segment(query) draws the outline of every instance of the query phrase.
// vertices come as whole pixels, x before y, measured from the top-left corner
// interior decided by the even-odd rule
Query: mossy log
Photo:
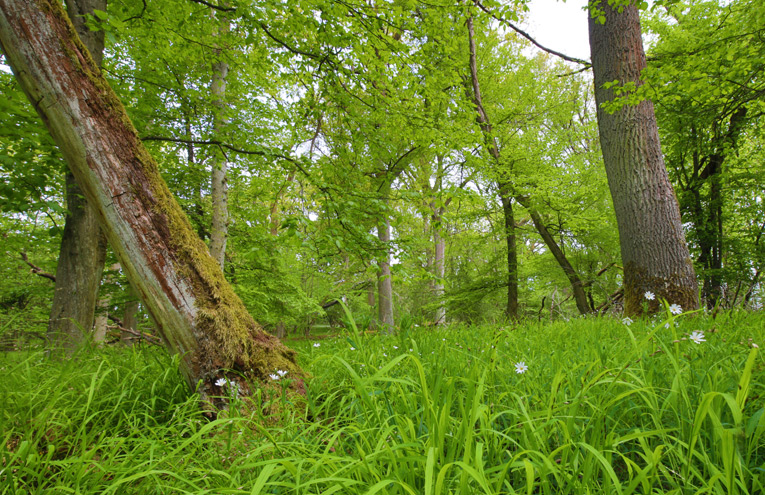
[[[247,383],[268,382],[268,375],[278,370],[288,371],[294,387],[302,387],[302,372],[295,362],[295,353],[261,328],[249,314],[200,239],[160,175],[157,164],[142,144],[122,105],[81,42],[58,0],[0,0],[0,45],[21,86],[52,134],[90,205],[97,211],[101,225],[133,287],[150,312],[167,347],[173,352],[181,354],[181,369],[190,387],[199,390],[203,397],[223,395],[214,382],[225,376],[240,383],[240,392],[248,393]]]

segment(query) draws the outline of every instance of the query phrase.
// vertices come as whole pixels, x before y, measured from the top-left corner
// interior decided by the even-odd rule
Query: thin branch
[[[233,7],[225,7],[213,4],[208,2],[204,0],[189,0],[189,1],[207,6],[213,9],[218,10],[224,12],[235,12],[237,8]]]
[[[509,21],[496,15],[486,7],[478,0],[474,0],[476,5],[483,11],[494,19],[507,26],[528,40],[537,47],[542,50],[563,59],[564,60],[580,64],[586,66],[584,70],[585,70],[591,67],[591,62],[577,58],[568,56],[560,52],[547,48],[539,43],[526,32],[522,30]]]
[[[56,283],[56,279],[55,275],[48,273],[44,271],[39,267],[31,263],[28,259],[26,252],[22,251],[21,250],[20,255],[21,259],[28,265],[31,267],[31,272],[39,276],[50,280]]]

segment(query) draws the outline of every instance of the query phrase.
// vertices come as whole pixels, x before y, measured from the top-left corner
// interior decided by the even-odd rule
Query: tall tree
[[[656,120],[652,102],[647,100],[612,111],[604,106],[614,99],[614,81],[628,89],[641,85],[641,71],[647,66],[642,41],[638,7],[633,2],[623,2],[617,7],[608,2],[597,2],[590,6],[589,33],[600,141],[620,235],[621,252],[624,269],[625,313],[633,316],[641,312],[645,293],[649,291],[673,304],[679,304],[685,311],[698,308],[697,282],[682,227],[678,203],[669,180],[661,152]],[[650,302],[649,310],[656,311],[659,307],[658,299]]]
[[[224,267],[225,254],[228,235],[228,203],[227,180],[227,161],[222,152],[218,151],[214,154],[212,166],[212,182],[211,186],[212,198],[212,222],[210,236],[210,250],[213,257],[218,263],[220,267]],[[221,40],[221,45],[214,49],[214,58],[211,90],[215,115],[213,126],[214,138],[220,141],[228,120],[226,116],[226,83],[230,65],[224,59],[225,54],[222,46],[225,42]],[[222,38],[229,32],[229,20],[223,15],[219,20],[220,24],[218,34]]]
[[[72,173],[68,169],[65,175],[67,212],[60,248],[56,274],[55,291],[48,325],[47,338],[54,348],[72,347],[82,340],[84,332],[90,332],[94,324],[94,317],[105,260],[107,243],[99,225],[96,211],[88,204]],[[86,24],[87,16],[94,14],[96,10],[105,11],[107,7],[107,0],[67,0],[67,6],[69,17],[78,34],[92,56],[95,63],[100,67],[103,58],[105,32],[90,30]]]
[[[512,206],[514,200],[528,210],[536,229],[566,275],[571,285],[574,298],[580,313],[585,314],[590,311],[583,283],[563,251],[550,233],[541,216],[528,195],[519,194],[514,188],[510,177],[506,174],[498,179],[498,188],[503,207],[507,239],[508,255],[508,297],[507,316],[512,319],[517,318],[517,254],[515,243],[514,220]],[[478,74],[475,37],[473,18],[468,16],[467,22],[470,54],[469,62],[473,101],[477,111],[477,120],[485,137],[486,147],[498,166],[500,163],[500,150],[496,139],[492,134],[492,126],[483,105]]]
[[[239,381],[239,374],[255,380],[268,381],[269,374],[282,369],[297,378],[303,373],[295,362],[295,353],[264,331],[252,318],[223,276],[222,271],[194,230],[160,175],[157,164],[142,144],[124,109],[85,47],[81,43],[57,0],[0,0],[0,45],[21,86],[52,134],[89,203],[95,208],[106,235],[130,281],[151,314],[164,341],[171,351],[181,355],[181,370],[189,386],[200,391],[203,398],[222,395],[219,378]],[[248,395],[247,380],[239,383],[239,391]],[[299,388],[301,380],[293,382]]]

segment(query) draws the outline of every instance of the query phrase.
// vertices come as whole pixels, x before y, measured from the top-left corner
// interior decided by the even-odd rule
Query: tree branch
[[[547,48],[539,43],[526,32],[522,30],[509,21],[498,16],[492,12],[478,0],[474,0],[476,5],[484,12],[489,15],[494,19],[503,24],[504,24],[528,40],[537,47],[542,50],[563,59],[567,61],[585,65],[585,70],[591,67],[591,62],[577,58],[568,56],[560,52]]]
[[[204,0],[189,0],[189,1],[207,6],[213,9],[218,10],[224,12],[235,12],[237,8],[233,7],[225,7],[213,4],[208,2]]]
[[[28,265],[31,267],[31,272],[41,277],[46,278],[56,283],[56,279],[55,275],[46,272],[29,261],[26,252],[22,251],[21,250],[20,255],[21,259]]]

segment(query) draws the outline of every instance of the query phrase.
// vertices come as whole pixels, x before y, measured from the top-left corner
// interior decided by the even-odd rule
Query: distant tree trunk
[[[137,318],[140,305],[138,299],[131,299],[125,303],[123,315],[123,327],[129,330],[137,331],[138,327],[138,322]],[[123,343],[131,347],[134,342],[134,336],[125,332],[121,332],[120,336]],[[132,297],[134,294],[132,289],[130,292]]]
[[[210,252],[221,268],[224,267],[225,253],[228,236],[228,203],[227,180],[227,162],[221,151],[215,151],[212,167],[212,219],[210,245]],[[226,80],[230,66],[223,60],[222,49],[217,47],[214,51],[215,61],[213,65],[213,73],[211,89],[215,111],[213,127],[215,137],[219,139],[227,124],[225,96],[226,88]],[[224,18],[219,29],[219,35],[223,35],[229,32],[229,20]]]
[[[508,190],[507,186],[499,183],[499,195],[503,210],[504,226],[504,234],[506,242],[507,252],[507,302],[505,314],[509,320],[513,321],[518,319],[518,267],[515,228],[515,221],[513,207],[513,199]]]
[[[58,0],[0,0],[0,45],[21,86],[51,132],[88,201],[96,210],[107,238],[131,283],[152,316],[160,334],[170,351],[181,355],[180,368],[190,388],[199,390],[203,398],[222,395],[215,379],[225,376],[237,381],[243,394],[249,394],[248,379],[269,382],[268,375],[278,369],[288,371],[293,378],[300,378],[302,371],[295,362],[295,353],[264,331],[251,317],[224,277],[222,271],[194,230],[160,175],[157,164],[142,144],[122,105],[72,28]],[[298,379],[291,384],[299,390],[303,381]]]
[[[443,299],[445,290],[444,284],[445,270],[445,251],[446,245],[445,240],[440,234],[438,228],[434,228],[433,236],[434,246],[434,260],[435,278],[434,289],[435,295],[438,301],[438,306],[435,315],[435,324],[442,325],[446,323],[446,307]],[[442,222],[440,213],[437,218],[437,223]]]
[[[65,179],[66,186],[65,193],[67,211],[57,267],[55,289],[47,331],[47,339],[54,349],[72,348],[82,340],[84,332],[90,332],[93,328],[96,303],[106,255],[106,238],[101,232],[96,213],[85,200],[72,174],[67,171]],[[69,17],[96,64],[101,65],[104,47],[104,31],[90,31],[85,24],[85,15],[92,14],[96,9],[106,11],[106,0],[67,0]]]
[[[650,302],[649,311],[659,310],[658,296],[689,311],[698,308],[697,282],[682,227],[678,204],[668,177],[661,152],[654,110],[651,102],[646,100],[635,106],[628,105],[612,114],[605,111],[601,106],[614,98],[613,90],[603,87],[607,83],[618,80],[620,84],[641,84],[640,74],[646,63],[642,42],[638,8],[633,4],[624,5],[620,14],[605,2],[600,2],[596,7],[604,12],[606,20],[604,24],[597,23],[597,18],[589,18],[589,30],[600,141],[620,235],[621,252],[624,269],[625,313],[629,315],[640,315],[645,291],[652,291],[658,299]]]
[[[97,305],[98,310],[95,317],[95,322],[93,332],[93,342],[101,344],[105,342],[108,329],[108,322],[112,296],[110,292],[102,290]],[[104,278],[105,285],[110,285],[114,283],[114,273],[120,271],[120,264],[116,263],[111,266],[109,271]]]
[[[547,227],[544,223],[540,214],[536,209],[526,205],[528,210],[537,231],[543,239],[546,245],[567,277],[571,285],[574,298],[579,312],[583,315],[589,313],[591,309],[587,299],[587,295],[584,289],[584,284],[558,244],[550,233]]]
[[[515,224],[512,207],[513,198],[528,210],[538,232],[567,276],[571,284],[578,310],[582,314],[586,314],[590,311],[583,285],[578,275],[542,221],[539,213],[533,206],[529,198],[513,193],[512,183],[503,179],[498,182],[505,220],[506,235],[508,250],[508,299],[506,313],[509,319],[513,320],[517,319],[517,253],[515,245]],[[467,23],[469,38],[470,60],[470,69],[473,98],[477,111],[477,119],[485,138],[488,150],[498,165],[500,164],[500,153],[496,140],[492,135],[492,127],[487,114],[483,106],[477,71],[476,47],[474,37],[473,19],[469,16]]]
[[[390,250],[389,246],[390,238],[390,221],[387,217],[378,223],[378,238],[383,245],[385,250],[384,255],[379,258],[379,269],[377,277],[378,283],[378,318],[380,327],[387,333],[394,333],[394,323],[392,293],[391,266],[390,261]]]

